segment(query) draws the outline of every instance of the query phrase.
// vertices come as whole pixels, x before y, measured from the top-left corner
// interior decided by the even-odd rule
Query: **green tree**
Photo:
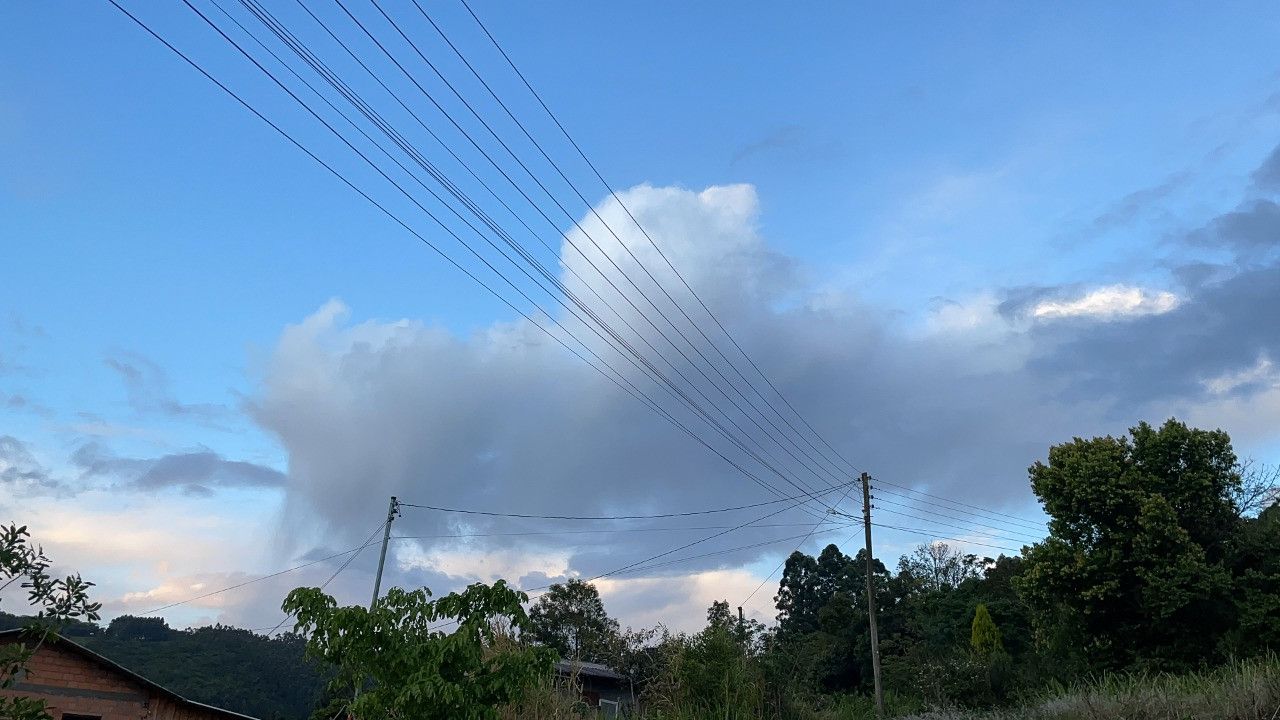
[[[1240,463],[1239,468],[1241,482],[1232,492],[1232,499],[1239,514],[1243,517],[1252,517],[1280,502],[1280,465],[1269,465],[1249,459]]]
[[[1022,557],[1001,555],[986,567],[980,581],[967,583],[965,587],[972,587],[974,598],[986,606],[993,620],[1001,630],[1002,642],[1007,652],[1012,656],[1021,656],[1031,651],[1034,646],[1030,616],[1027,606],[1014,587],[1017,580],[1023,573],[1025,564]]]
[[[818,612],[824,600],[818,592],[818,566],[815,558],[797,550],[787,557],[775,601],[779,631],[779,639],[784,642],[790,639],[797,638],[816,630]]]
[[[727,600],[721,601],[714,601],[707,611],[707,627],[724,630],[728,632],[736,629],[737,620],[730,608],[729,604]]]
[[[768,663],[778,668],[774,681],[792,684],[804,689],[819,689],[830,692],[849,690],[867,685],[871,677],[868,619],[865,606],[866,554],[862,549],[852,558],[829,544],[816,559],[796,551],[788,558],[776,597],[779,625],[774,648],[781,661]],[[872,567],[882,635],[887,635],[895,623],[893,590],[888,571],[880,561],[874,559]]]
[[[106,633],[109,637],[121,640],[159,641],[168,639],[172,631],[162,617],[140,617],[124,615],[113,619],[108,626]]]
[[[1225,640],[1227,653],[1238,656],[1251,656],[1280,651],[1280,501],[1271,505],[1253,518],[1245,520],[1236,544],[1236,554],[1232,564],[1234,589],[1232,595],[1238,616],[1237,625]]]
[[[957,589],[965,580],[980,577],[984,561],[974,554],[964,554],[941,541],[918,545],[910,556],[905,556],[900,559],[898,570],[899,576],[905,576],[913,590],[921,592]]]
[[[664,672],[650,698],[660,712],[692,713],[698,717],[733,718],[758,717],[763,700],[762,675],[758,666],[754,663],[738,631],[736,618],[730,613],[728,601],[717,601],[709,608],[707,614],[708,624],[702,631],[692,636],[668,636],[663,638]]]
[[[1004,654],[1004,648],[1000,631],[992,619],[986,605],[979,603],[976,608],[971,626],[970,648],[981,657],[989,657],[995,654]]]
[[[0,689],[12,689],[40,647],[54,637],[63,624],[78,620],[97,621],[101,604],[89,601],[88,592],[92,585],[77,574],[55,579],[47,573],[51,562],[40,547],[31,544],[28,528],[11,523],[7,526],[0,526],[0,591],[18,580],[27,591],[29,605],[37,609],[37,614],[27,626],[23,642],[9,644],[0,649]],[[47,720],[51,718],[44,700],[21,697],[0,697],[0,720]]]
[[[1241,482],[1229,437],[1224,432],[1193,429],[1171,419],[1158,429],[1143,422],[1130,430],[1130,437],[1080,439],[1050,448],[1047,464],[1038,462],[1029,469],[1032,488],[1050,517],[1048,538],[1026,551],[1026,569],[1017,582],[1042,642],[1094,669],[1120,669],[1134,666],[1168,669],[1187,668],[1213,656],[1218,637],[1230,627],[1234,613],[1228,596],[1231,581],[1224,564],[1239,523],[1231,495]]]
[[[606,612],[597,588],[591,584],[575,578],[564,584],[554,584],[534,604],[529,613],[532,638],[541,644],[554,649],[564,657],[591,662],[604,662],[610,657],[619,634],[619,624]]]
[[[778,610],[779,633],[781,640],[802,636],[819,630],[821,610],[838,594],[854,598],[865,591],[865,550],[852,558],[845,554],[834,544],[830,544],[815,558],[796,550],[786,561],[775,602]],[[888,573],[878,560],[873,562],[874,573],[887,581]]]
[[[360,719],[467,720],[492,720],[499,717],[500,707],[518,700],[525,687],[550,673],[554,654],[547,648],[523,646],[495,648],[499,627],[527,630],[529,620],[522,607],[528,596],[499,581],[492,586],[476,583],[463,591],[432,600],[427,589],[409,591],[393,587],[368,610],[360,606],[339,607],[334,599],[317,588],[297,588],[288,595],[281,609],[296,616],[296,629],[308,637],[307,653],[333,666],[336,674],[330,687],[336,697],[353,698],[345,703],[351,715]],[[448,618],[458,623],[455,631],[446,633],[436,627]]]

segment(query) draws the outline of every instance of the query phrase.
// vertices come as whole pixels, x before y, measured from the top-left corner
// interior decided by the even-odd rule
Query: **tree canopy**
[[[1131,429],[1129,437],[1080,439],[1050,448],[1047,463],[1036,462],[1030,470],[1032,488],[1050,517],[1050,536],[1026,551],[1027,568],[1018,587],[1032,610],[1037,635],[1056,650],[1096,669],[1119,669],[1137,665],[1159,669],[1181,669],[1215,656],[1217,642],[1231,624],[1229,557],[1232,539],[1240,527],[1232,493],[1240,484],[1236,458],[1226,433],[1193,429],[1172,419],[1157,429],[1143,422]]]
[[[432,600],[429,591],[392,588],[369,609],[359,606],[342,607],[318,588],[300,588],[291,592],[281,607],[296,618],[296,629],[307,637],[307,654],[330,665],[336,673],[330,688],[340,708],[359,718],[490,720],[498,717],[498,708],[519,698],[525,689],[550,672],[553,654],[543,647],[519,646],[495,652],[498,628],[528,629],[528,619],[521,604],[528,597],[499,581],[492,586],[475,583],[463,591]],[[454,623],[458,626],[447,633],[438,627]]]
[[[619,632],[619,623],[607,614],[596,586],[578,579],[571,579],[566,583],[552,585],[547,592],[536,600],[529,613],[531,637],[540,644],[554,649],[563,657],[592,662],[602,662],[611,656],[613,643]]]

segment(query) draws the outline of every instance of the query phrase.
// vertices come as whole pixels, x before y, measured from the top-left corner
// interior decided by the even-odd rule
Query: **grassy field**
[[[1090,683],[1049,693],[1020,709],[987,712],[939,711],[909,716],[912,720],[1280,720],[1280,658],[1237,663],[1214,671],[1185,675],[1125,675],[1109,676]]]

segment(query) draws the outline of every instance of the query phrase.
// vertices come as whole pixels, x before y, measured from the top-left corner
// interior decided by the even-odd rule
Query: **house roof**
[[[586,676],[618,680],[624,680],[625,676],[613,669],[603,664],[571,660],[558,660],[555,667],[558,673],[566,675],[578,674]]]
[[[180,704],[210,712],[225,718],[237,720],[258,720],[257,718],[191,700],[150,680],[127,668],[75,642],[55,633],[50,638],[58,648],[69,651],[106,669],[125,676],[157,694],[162,695]],[[19,639],[27,630],[21,628],[10,630],[0,631],[0,640],[9,639]]]

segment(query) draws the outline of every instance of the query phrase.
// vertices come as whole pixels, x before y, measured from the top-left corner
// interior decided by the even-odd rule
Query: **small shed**
[[[11,697],[31,697],[45,699],[54,720],[257,720],[249,716],[189,700],[64,637],[52,635],[39,647],[25,670],[12,687],[0,690],[0,695]],[[0,646],[23,642],[26,630],[0,631]]]
[[[626,676],[603,664],[571,660],[561,660],[556,663],[555,672],[562,678],[574,680],[580,688],[583,699],[589,706],[599,709],[604,717],[620,717],[636,703],[632,683]]]

